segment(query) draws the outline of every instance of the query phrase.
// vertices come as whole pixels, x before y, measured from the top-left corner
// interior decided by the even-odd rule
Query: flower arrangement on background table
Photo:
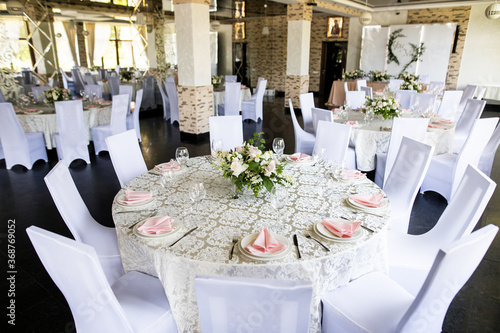
[[[224,76],[220,75],[218,76],[212,76],[211,78],[211,82],[213,86],[214,90],[219,88],[222,84],[222,82],[224,78]]]
[[[342,77],[344,81],[347,80],[353,80],[364,77],[367,75],[361,70],[351,70],[353,71],[345,72],[343,73]]]
[[[72,100],[72,96],[70,91],[67,89],[59,88],[55,87],[57,88],[52,88],[44,92],[45,97],[44,102],[47,104],[52,104],[57,101],[61,101]]]
[[[377,96],[373,98],[366,97],[365,106],[373,111],[375,115],[381,115],[385,119],[391,119],[395,117],[399,117],[401,113],[401,107],[398,100],[390,96]]]
[[[236,187],[239,193],[246,187],[252,190],[256,197],[263,188],[270,192],[275,184],[285,185],[287,183],[292,185],[293,182],[290,176],[283,171],[283,166],[276,158],[274,153],[270,150],[264,151],[265,147],[265,140],[260,137],[263,133],[255,133],[254,138],[249,140],[241,146],[229,151],[217,151],[216,156],[218,163],[214,165],[217,170],[222,170],[224,178],[230,180]]]
[[[128,81],[132,80],[133,76],[133,72],[132,71],[128,71],[120,70],[120,77],[121,81],[123,81],[128,82]]]
[[[387,74],[387,72],[385,71],[370,71],[369,73],[371,80],[375,82],[386,81],[390,79],[391,75]]]
[[[414,90],[418,92],[422,92],[422,84],[417,81],[419,81],[419,77],[418,75],[410,74],[406,72],[404,72],[399,74],[398,79],[402,79],[405,81],[401,85],[399,89],[402,90]]]

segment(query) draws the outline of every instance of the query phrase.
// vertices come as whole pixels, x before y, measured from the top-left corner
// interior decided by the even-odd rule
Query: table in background
[[[125,188],[143,191],[152,190],[156,199],[149,208],[159,207],[157,215],[170,215],[188,226],[169,239],[154,239],[137,236],[128,226],[147,217],[148,212],[117,214],[122,208],[114,201],[112,210],[122,261],[126,271],[136,270],[159,277],[165,289],[179,332],[196,332],[200,331],[194,284],[194,278],[199,275],[225,276],[285,280],[307,280],[313,282],[313,298],[311,312],[311,332],[321,332],[321,320],[320,299],[324,294],[362,275],[372,271],[387,272],[386,231],[390,216],[390,205],[382,217],[360,213],[357,219],[377,231],[373,234],[363,230],[362,238],[351,242],[337,242],[321,239],[332,250],[328,253],[316,243],[303,237],[303,231],[308,230],[313,234],[312,225],[322,220],[317,212],[329,207],[328,203],[318,195],[317,185],[325,181],[325,171],[322,166],[288,164],[285,171],[293,177],[294,183],[289,189],[289,198],[285,208],[288,219],[281,233],[292,244],[292,234],[298,234],[302,259],[298,260],[294,246],[283,259],[264,262],[247,259],[236,245],[233,260],[228,259],[234,234],[242,237],[260,231],[262,227],[273,223],[277,215],[269,203],[267,192],[254,197],[252,193],[244,193],[237,199],[231,199],[231,184],[203,157],[189,159],[189,166],[179,173],[175,184],[164,189],[160,184],[161,177],[149,172],[138,177],[125,186],[116,196],[122,195]],[[193,181],[203,181],[206,187],[207,194],[194,215],[189,212],[191,207],[188,191],[188,184]],[[333,202],[340,204],[335,210],[336,215],[349,216],[353,212],[345,204],[348,186],[342,185],[332,196]],[[167,247],[193,226],[193,221],[203,221],[198,229],[171,248]],[[381,189],[372,182],[368,181],[357,189],[364,193],[382,193]]]
[[[214,115],[218,115],[218,105],[220,104],[224,104],[225,102],[225,91],[215,91],[213,92],[214,100]],[[242,87],[241,90],[240,97],[239,110],[241,110],[241,102],[244,101],[250,100],[251,96],[251,92],[249,87]]]
[[[357,84],[355,80],[344,81],[338,80],[333,82],[328,101],[325,105],[336,106],[340,106],[344,105],[346,96],[344,86],[344,82],[347,82],[349,91],[353,91],[357,90]],[[383,91],[388,84],[387,82],[376,82],[368,81],[367,86],[372,88],[373,93]]]

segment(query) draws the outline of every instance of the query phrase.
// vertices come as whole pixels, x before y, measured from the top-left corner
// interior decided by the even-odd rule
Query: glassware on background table
[[[366,111],[365,118],[364,116],[365,125],[368,126],[373,122],[374,118],[374,112],[372,108],[368,108]]]
[[[278,185],[274,185],[270,192],[270,203],[272,207],[276,210],[277,214],[276,220],[276,224],[273,224],[272,228],[274,232],[281,232],[283,223],[286,221],[286,216],[281,212],[286,205],[288,198],[288,190],[283,186]]]
[[[338,181],[342,181],[344,178],[344,174],[343,176],[344,171],[346,168],[346,162],[344,161],[335,161],[334,164],[334,172],[333,174],[334,178]]]
[[[411,111],[414,113],[419,113],[420,111],[420,107],[418,102],[416,102],[412,104],[411,107]]]
[[[211,142],[211,156],[215,158],[216,157],[216,153],[223,150],[224,145],[223,144],[223,140],[219,138],[214,138]]]
[[[317,163],[321,165],[325,161],[326,149],[324,148],[316,148],[313,152],[313,158],[315,162],[315,164]]]
[[[273,150],[277,156],[278,161],[281,160],[282,155],[284,151],[285,145],[284,139],[279,137],[275,137],[273,141]]]
[[[175,156],[177,161],[181,166],[182,167],[187,166],[187,163],[189,159],[189,153],[187,148],[185,147],[178,147],[176,150]]]

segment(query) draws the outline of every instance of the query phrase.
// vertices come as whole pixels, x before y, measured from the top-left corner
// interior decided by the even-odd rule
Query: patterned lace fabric
[[[336,190],[329,199],[325,199],[318,193],[318,186],[325,182],[327,171],[323,165],[290,163],[284,169],[294,178],[294,184],[288,187],[289,193],[286,205],[282,212],[287,218],[278,233],[288,239],[292,250],[280,260],[258,261],[243,255],[238,245],[234,249],[233,259],[229,260],[233,236],[237,235],[239,239],[259,231],[265,226],[274,231],[278,213],[271,207],[267,192],[261,193],[255,198],[251,192],[245,192],[236,199],[232,198],[232,187],[205,157],[191,158],[187,167],[176,173],[173,182],[151,171],[136,178],[118,193],[117,197],[123,194],[126,188],[141,191],[152,190],[156,200],[142,207],[144,211],[116,214],[125,209],[114,202],[113,215],[125,271],[136,270],[159,277],[164,286],[179,332],[200,332],[194,284],[194,278],[200,275],[246,277],[265,279],[306,280],[313,282],[313,298],[311,307],[310,332],[321,332],[320,302],[322,295],[370,271],[387,271],[386,233],[391,211],[390,206],[378,216],[354,210],[347,205],[345,199],[352,193],[382,193],[381,189],[373,183],[368,181],[354,185],[338,182]],[[372,233],[363,230],[361,238],[348,242],[337,242],[326,239],[314,232],[313,225],[321,221],[320,214],[331,208],[331,215],[359,221],[376,232]],[[178,233],[162,238],[139,237],[129,226],[146,218],[151,212],[145,210],[155,208],[158,215],[170,215],[184,226]],[[206,189],[206,197],[194,207],[189,198],[188,184],[194,181],[204,182]],[[314,241],[303,236],[304,231],[308,231],[316,238],[322,241],[331,251],[327,252]],[[302,257],[299,261],[291,238],[297,233]],[[168,246],[197,224],[197,229],[172,247]]]

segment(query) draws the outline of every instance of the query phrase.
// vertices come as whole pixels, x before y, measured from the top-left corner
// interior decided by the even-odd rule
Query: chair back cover
[[[420,291],[412,304],[399,323],[395,331],[398,332],[441,332],[444,319],[449,306],[455,296],[469,279],[481,261],[496,235],[498,231],[498,227],[493,225],[487,225],[468,236],[453,243],[439,250],[433,265]]]
[[[437,112],[440,117],[450,120],[454,121],[458,118],[457,116],[458,108],[463,91],[459,90],[446,90],[443,94],[440,105]]]
[[[43,102],[45,98],[45,96],[44,92],[47,90],[51,89],[51,87],[49,86],[33,86],[32,89],[33,94],[35,102]]]
[[[459,104],[459,112],[461,112],[465,107],[467,103],[468,99],[473,99],[478,87],[475,85],[467,85],[465,89],[463,90],[463,94]]]
[[[112,108],[110,126],[112,135],[117,134],[126,131],[126,118],[128,110],[129,102],[129,95],[116,95],[112,97]]]
[[[411,105],[412,96],[418,92],[414,90],[397,90],[396,93],[396,99],[398,99],[402,109],[410,109]]]
[[[491,172],[494,159],[498,147],[500,143],[500,126],[497,125],[495,130],[482,153],[478,164],[478,168],[489,177],[491,177]]]
[[[476,99],[481,100],[482,100],[486,92],[486,88],[481,88],[478,93],[476,97]]]
[[[312,283],[308,281],[274,280],[245,278],[215,277],[197,276],[195,280],[195,287],[202,332],[255,332],[296,333],[309,331],[309,325],[312,294]]]
[[[313,93],[307,93],[305,94],[301,94],[300,93],[299,98],[304,126],[305,131],[310,133],[314,133],[314,129],[312,115],[312,111],[311,111],[315,106]]]
[[[32,162],[31,162],[29,145],[25,134],[17,118],[13,107],[11,103],[0,103],[0,137],[6,161],[7,167],[9,169],[14,165],[19,164],[23,165],[29,169],[31,169]]]
[[[127,119],[127,129],[131,129],[134,128],[136,133],[137,139],[141,141],[140,125],[139,116],[140,111],[142,102],[143,93],[143,89],[141,89],[136,92],[135,106],[132,115],[127,115],[127,117],[131,117],[132,117],[132,123],[133,127],[129,127],[128,124],[128,118]]]
[[[106,69],[100,68],[98,69],[99,77],[99,81],[103,81],[102,80],[107,78],[107,73]]]
[[[243,141],[243,129],[242,116],[213,116],[209,117],[210,137],[210,143],[215,139],[220,139],[223,143],[223,150],[226,151],[242,145]]]
[[[75,68],[74,67],[71,71],[74,82],[74,86],[76,94],[80,95],[80,91],[84,90],[85,84],[83,80],[82,76],[79,69]]]
[[[259,119],[263,119],[263,98],[266,90],[267,80],[263,79],[258,81],[257,91],[254,98],[253,98],[249,101],[242,101],[242,116],[243,120],[248,119],[253,119],[256,123]]]
[[[88,132],[85,127],[83,112],[82,100],[73,100],[69,101],[60,101],[54,103],[57,116],[57,120],[59,132],[59,138],[57,147],[59,158],[64,160],[69,165],[73,160],[81,158],[89,164],[90,160],[88,148]],[[61,150],[61,154],[59,154],[59,150]]]
[[[418,106],[417,111],[415,112],[419,112],[421,113],[426,112],[426,111],[431,113],[434,111],[434,107],[436,99],[436,95],[435,94],[423,93],[415,93],[417,94],[413,94],[411,100],[410,105],[413,106]]]
[[[114,96],[120,94],[119,90],[120,84],[120,77],[118,76],[110,76],[108,80],[109,84],[110,90],[111,95]]]
[[[373,96],[372,87],[365,87],[361,86],[359,90],[365,92],[365,96],[369,98],[373,98]]]
[[[395,231],[406,234],[408,231],[410,216],[414,201],[428,169],[434,151],[434,147],[406,137],[402,137],[401,142],[390,172],[387,177],[384,187],[384,191],[390,200],[393,219],[390,228]]]
[[[105,276],[94,248],[90,246],[53,233],[35,226],[30,226],[27,230],[28,235],[42,263],[54,282],[66,298],[74,318],[76,329],[80,332],[134,332],[127,319],[123,310]]]
[[[102,86],[97,84],[87,84],[85,87],[85,93],[92,98],[93,98],[95,92],[95,96],[100,99],[102,99]]]
[[[303,130],[300,125],[296,117],[291,98],[289,100],[290,113],[294,130],[295,144],[295,152],[299,152],[307,154],[312,154],[314,147],[315,140],[314,135]]]
[[[143,82],[143,90],[144,88],[142,106],[144,110],[152,109],[156,108],[155,93],[155,80],[154,76],[149,75],[144,77]]]
[[[346,103],[348,103],[352,110],[353,109],[358,109],[364,106],[366,99],[366,93],[362,91],[346,91]]]
[[[420,75],[420,82],[423,84],[429,84],[430,82],[430,75]]]
[[[85,73],[84,75],[84,79],[87,85],[95,85],[96,83],[91,73]]]
[[[393,91],[399,90],[400,86],[404,83],[404,80],[400,79],[390,79],[389,81],[388,88],[390,92],[395,92]]]
[[[133,94],[133,86],[129,85],[120,85],[119,88],[119,93],[120,95],[124,94],[128,95],[129,98],[128,103],[128,110],[127,114],[130,113],[130,105],[132,100]]]
[[[428,91],[432,94],[439,94],[444,90],[445,86],[445,82],[431,81],[430,80],[429,85],[427,91]]]
[[[455,137],[461,137],[465,139],[469,135],[475,120],[480,118],[487,102],[482,100],[469,99],[466,104],[456,124],[455,129]]]
[[[225,83],[232,83],[237,82],[237,75],[225,75]],[[226,88],[227,90],[227,87]]]
[[[357,86],[357,90],[360,91],[361,91],[361,87],[367,87],[367,80],[365,79],[357,79],[356,82]]]
[[[131,130],[105,138],[112,163],[116,174],[120,183],[120,186],[123,187],[132,180],[138,176],[148,171],[136,135],[135,130]]]
[[[321,121],[319,121],[317,130],[313,153],[319,151],[319,149],[325,149],[324,156],[325,159],[332,162],[340,162],[345,161],[349,143],[351,131],[351,125],[342,124],[334,122]]]
[[[172,125],[176,120],[178,124],[179,122],[179,114],[178,97],[177,88],[174,80],[170,81],[165,82],[165,90],[168,98],[170,111],[170,121]]]
[[[344,82],[344,90],[345,92],[349,91],[347,82]]]
[[[333,122],[333,114],[331,110],[329,110],[318,108],[312,108],[311,111],[313,126],[314,133],[317,133],[317,129],[318,123],[321,120],[329,122]]]
[[[22,81],[24,85],[29,85],[33,84],[33,76],[30,68],[23,68],[21,69]]]
[[[167,120],[171,118],[170,111],[170,103],[168,98],[161,84],[161,82],[159,79],[157,82],[162,99],[162,103],[163,109],[164,120]]]
[[[231,115],[239,115],[240,107],[241,83],[233,81],[235,82],[226,82],[225,86],[224,99],[224,116]]]

